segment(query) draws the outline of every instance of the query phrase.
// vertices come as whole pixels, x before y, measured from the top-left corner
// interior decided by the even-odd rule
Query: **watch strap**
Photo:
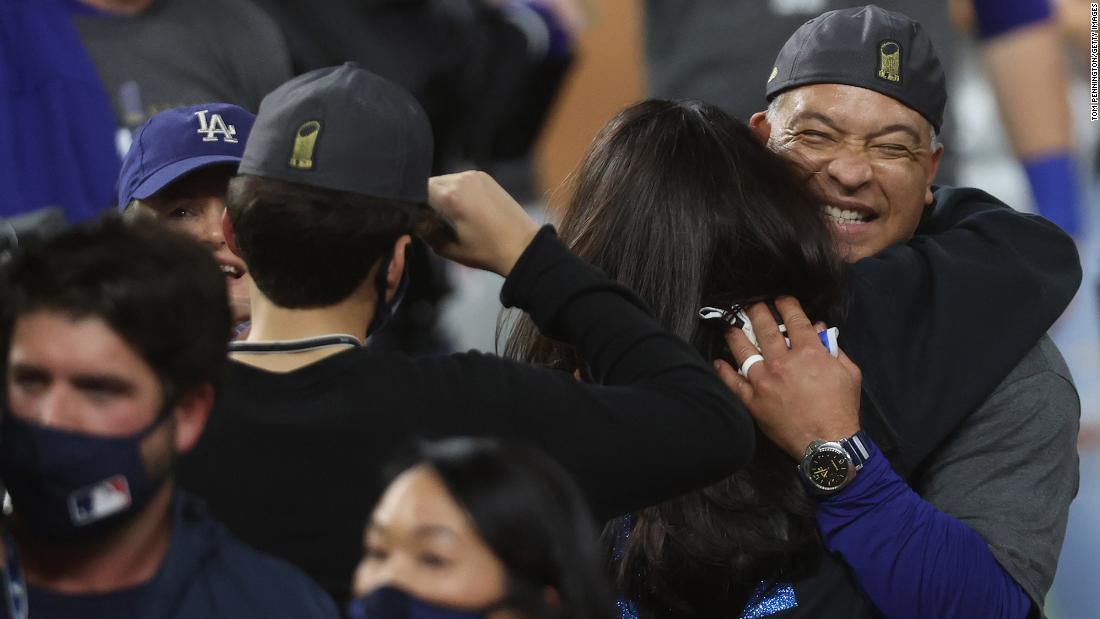
[[[865,463],[870,457],[870,452],[866,446],[866,442],[868,438],[865,431],[861,430],[849,438],[840,440],[839,443],[852,459],[853,466],[857,471],[861,469]]]

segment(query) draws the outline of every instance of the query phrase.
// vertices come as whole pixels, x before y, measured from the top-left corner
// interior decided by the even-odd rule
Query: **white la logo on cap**
[[[227,125],[219,113],[212,114],[208,120],[207,117],[208,109],[193,113],[199,120],[200,126],[197,133],[205,135],[201,141],[207,142],[218,141],[217,134],[221,134],[223,141],[227,143],[236,143],[239,141],[235,138],[236,132],[234,125]]]

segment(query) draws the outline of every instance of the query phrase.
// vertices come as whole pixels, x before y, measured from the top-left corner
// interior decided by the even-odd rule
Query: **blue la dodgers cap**
[[[895,99],[924,116],[938,132],[942,124],[947,96],[944,70],[928,35],[919,23],[903,14],[869,5],[829,11],[806,22],[789,38],[780,51],[766,86],[766,97],[769,102],[782,92],[804,85],[827,83],[845,84],[870,89]]]
[[[245,151],[238,173],[253,175],[310,186],[414,203],[426,203],[428,183],[432,168],[433,142],[431,127],[426,114],[413,96],[396,84],[349,62],[339,66],[317,69],[290,80],[266,96],[261,102],[254,130]]]
[[[123,161],[118,184],[118,207],[124,210],[133,199],[146,199],[182,177],[204,167],[221,164],[238,165],[242,159],[246,143],[255,120],[255,116],[239,106],[222,103],[208,103],[166,110],[153,116],[136,130],[133,142]]]

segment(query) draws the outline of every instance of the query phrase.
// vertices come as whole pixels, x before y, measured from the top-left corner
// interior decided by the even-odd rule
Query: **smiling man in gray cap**
[[[1065,363],[1048,337],[1043,337],[1026,356],[1003,359],[1002,381],[966,420],[949,425],[937,418],[904,419],[894,411],[953,397],[950,392],[930,394],[921,390],[920,377],[925,371],[955,371],[959,381],[970,381],[991,368],[908,368],[905,375],[891,375],[873,363],[862,366],[878,409],[903,437],[920,436],[920,441],[901,441],[886,453],[893,466],[927,502],[884,526],[859,529],[868,533],[853,541],[848,525],[889,509],[886,504],[844,491],[818,499],[818,524],[827,548],[843,557],[866,595],[884,616],[1041,616],[1044,597],[1052,581],[1072,499],[1078,484],[1076,441],[1080,406]],[[998,269],[983,257],[980,234],[961,257],[944,250],[976,228],[969,216],[1020,217],[991,196],[976,190],[932,185],[943,149],[938,137],[947,97],[943,69],[921,25],[901,14],[867,6],[828,12],[802,25],[784,45],[767,80],[768,110],[754,115],[749,124],[768,145],[800,166],[832,226],[838,247],[847,260],[870,269],[900,260],[899,243],[916,252],[911,268],[931,278],[923,294],[903,297],[881,289],[880,321],[910,321],[913,329],[943,334],[955,329],[981,329],[981,320],[943,284],[955,270]],[[865,334],[875,330],[849,324],[841,347],[884,348]],[[787,411],[787,430],[797,432],[800,419],[808,424],[808,411]],[[765,426],[778,412],[750,409]],[[907,355],[905,350],[877,350],[884,359]],[[838,428],[854,421],[837,417]],[[782,445],[786,436],[770,437]]]

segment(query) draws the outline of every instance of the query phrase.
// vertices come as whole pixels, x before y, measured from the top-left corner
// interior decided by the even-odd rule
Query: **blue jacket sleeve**
[[[930,617],[951,618],[979,617],[1021,619],[1027,616],[1031,606],[1030,598],[996,561],[983,539],[963,523],[937,509],[914,492],[893,470],[874,444],[866,441],[872,456],[851,485],[818,504],[817,520],[824,543],[830,551],[840,554],[852,570],[854,578],[885,618],[898,619]]]

